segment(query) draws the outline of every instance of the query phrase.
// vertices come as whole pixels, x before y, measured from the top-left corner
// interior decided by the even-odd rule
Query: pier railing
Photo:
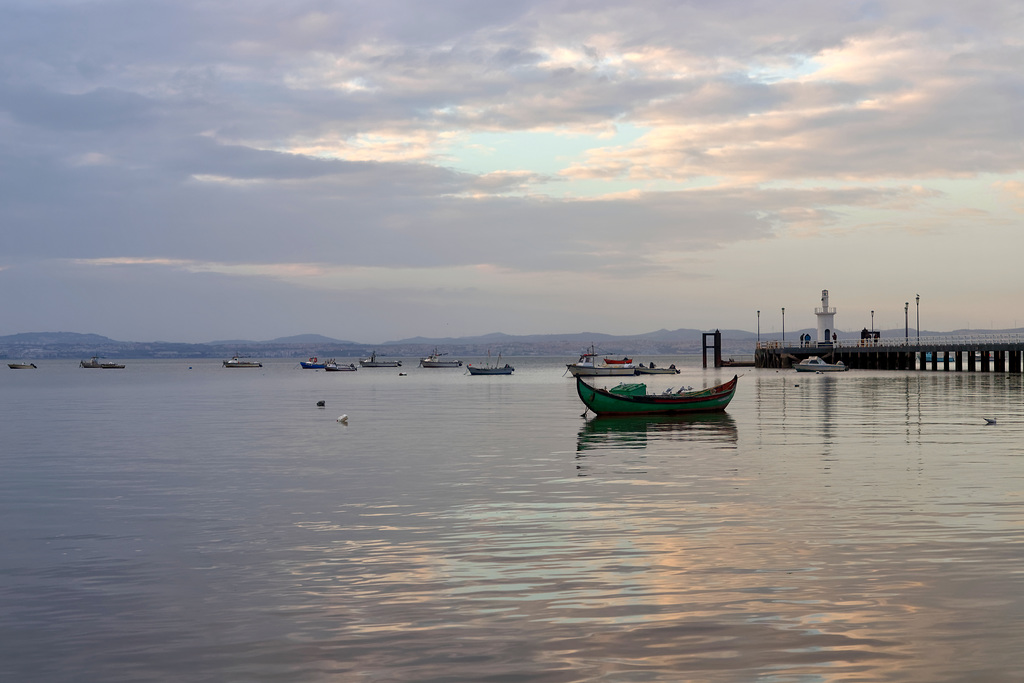
[[[886,337],[874,339],[841,339],[831,342],[794,342],[773,340],[757,343],[756,349],[802,348],[811,349],[860,349],[876,347],[883,348],[909,348],[928,347],[961,348],[1001,345],[1024,345],[1024,333],[1005,333],[998,334],[953,335],[937,336]]]

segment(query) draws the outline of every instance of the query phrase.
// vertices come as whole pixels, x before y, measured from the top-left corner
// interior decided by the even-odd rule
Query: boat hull
[[[798,372],[818,373],[819,372],[843,372],[848,370],[848,367],[824,366],[802,366],[794,365],[794,369]]]
[[[671,374],[679,374],[680,370],[676,368],[636,368],[635,373],[637,375]]]
[[[658,394],[618,395],[608,390],[592,387],[577,376],[576,381],[577,393],[588,409],[598,415],[672,415],[724,411],[735,394],[738,376],[734,376],[732,380],[721,385],[702,390],[676,394]]]
[[[344,365],[328,364],[324,369],[328,372],[339,372],[356,371],[358,368],[354,365]]]
[[[36,365],[32,363],[9,363],[8,366],[11,369],[36,369]]]
[[[471,365],[466,367],[471,375],[511,375],[515,369],[510,366],[494,368],[475,367]]]

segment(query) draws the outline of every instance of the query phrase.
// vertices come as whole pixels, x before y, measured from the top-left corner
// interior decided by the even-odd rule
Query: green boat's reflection
[[[601,449],[644,449],[653,441],[703,442],[720,444],[735,443],[738,437],[737,425],[732,417],[724,412],[670,416],[607,416],[590,418],[579,431],[577,441],[577,452]]]

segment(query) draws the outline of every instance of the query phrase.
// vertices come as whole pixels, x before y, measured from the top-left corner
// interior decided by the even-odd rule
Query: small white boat
[[[462,367],[463,361],[454,359],[446,360],[441,358],[444,354],[439,353],[436,347],[432,354],[425,358],[421,359],[420,366],[426,368],[453,368]]]
[[[832,364],[826,362],[817,356],[812,356],[792,366],[797,372],[832,372],[847,371],[849,368],[842,361]]]
[[[374,350],[368,359],[360,359],[359,362],[360,366],[365,368],[370,367],[401,367],[402,364],[400,360],[379,360]]]
[[[334,359],[329,359],[324,365],[324,370],[328,372],[347,371],[355,371],[358,369],[355,364],[342,365],[337,363]]]
[[[36,365],[33,363],[20,362],[22,363],[8,363],[8,367],[11,369],[36,369]]]
[[[223,367],[228,368],[262,368],[262,362],[245,360],[235,355],[232,359],[223,361]]]

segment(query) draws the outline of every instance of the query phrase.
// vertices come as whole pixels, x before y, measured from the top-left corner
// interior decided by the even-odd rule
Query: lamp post
[[[758,348],[760,345],[760,310],[757,310],[757,340]]]
[[[920,325],[919,308],[920,296],[918,293],[916,296],[916,319],[917,337],[917,341],[920,345]]]
[[[782,338],[783,346],[785,343],[785,307],[781,307],[782,315]]]
[[[908,320],[909,302],[905,302],[905,340],[908,344],[909,340],[909,325]]]
[[[874,310],[871,310],[871,330],[873,333],[874,329]]]

